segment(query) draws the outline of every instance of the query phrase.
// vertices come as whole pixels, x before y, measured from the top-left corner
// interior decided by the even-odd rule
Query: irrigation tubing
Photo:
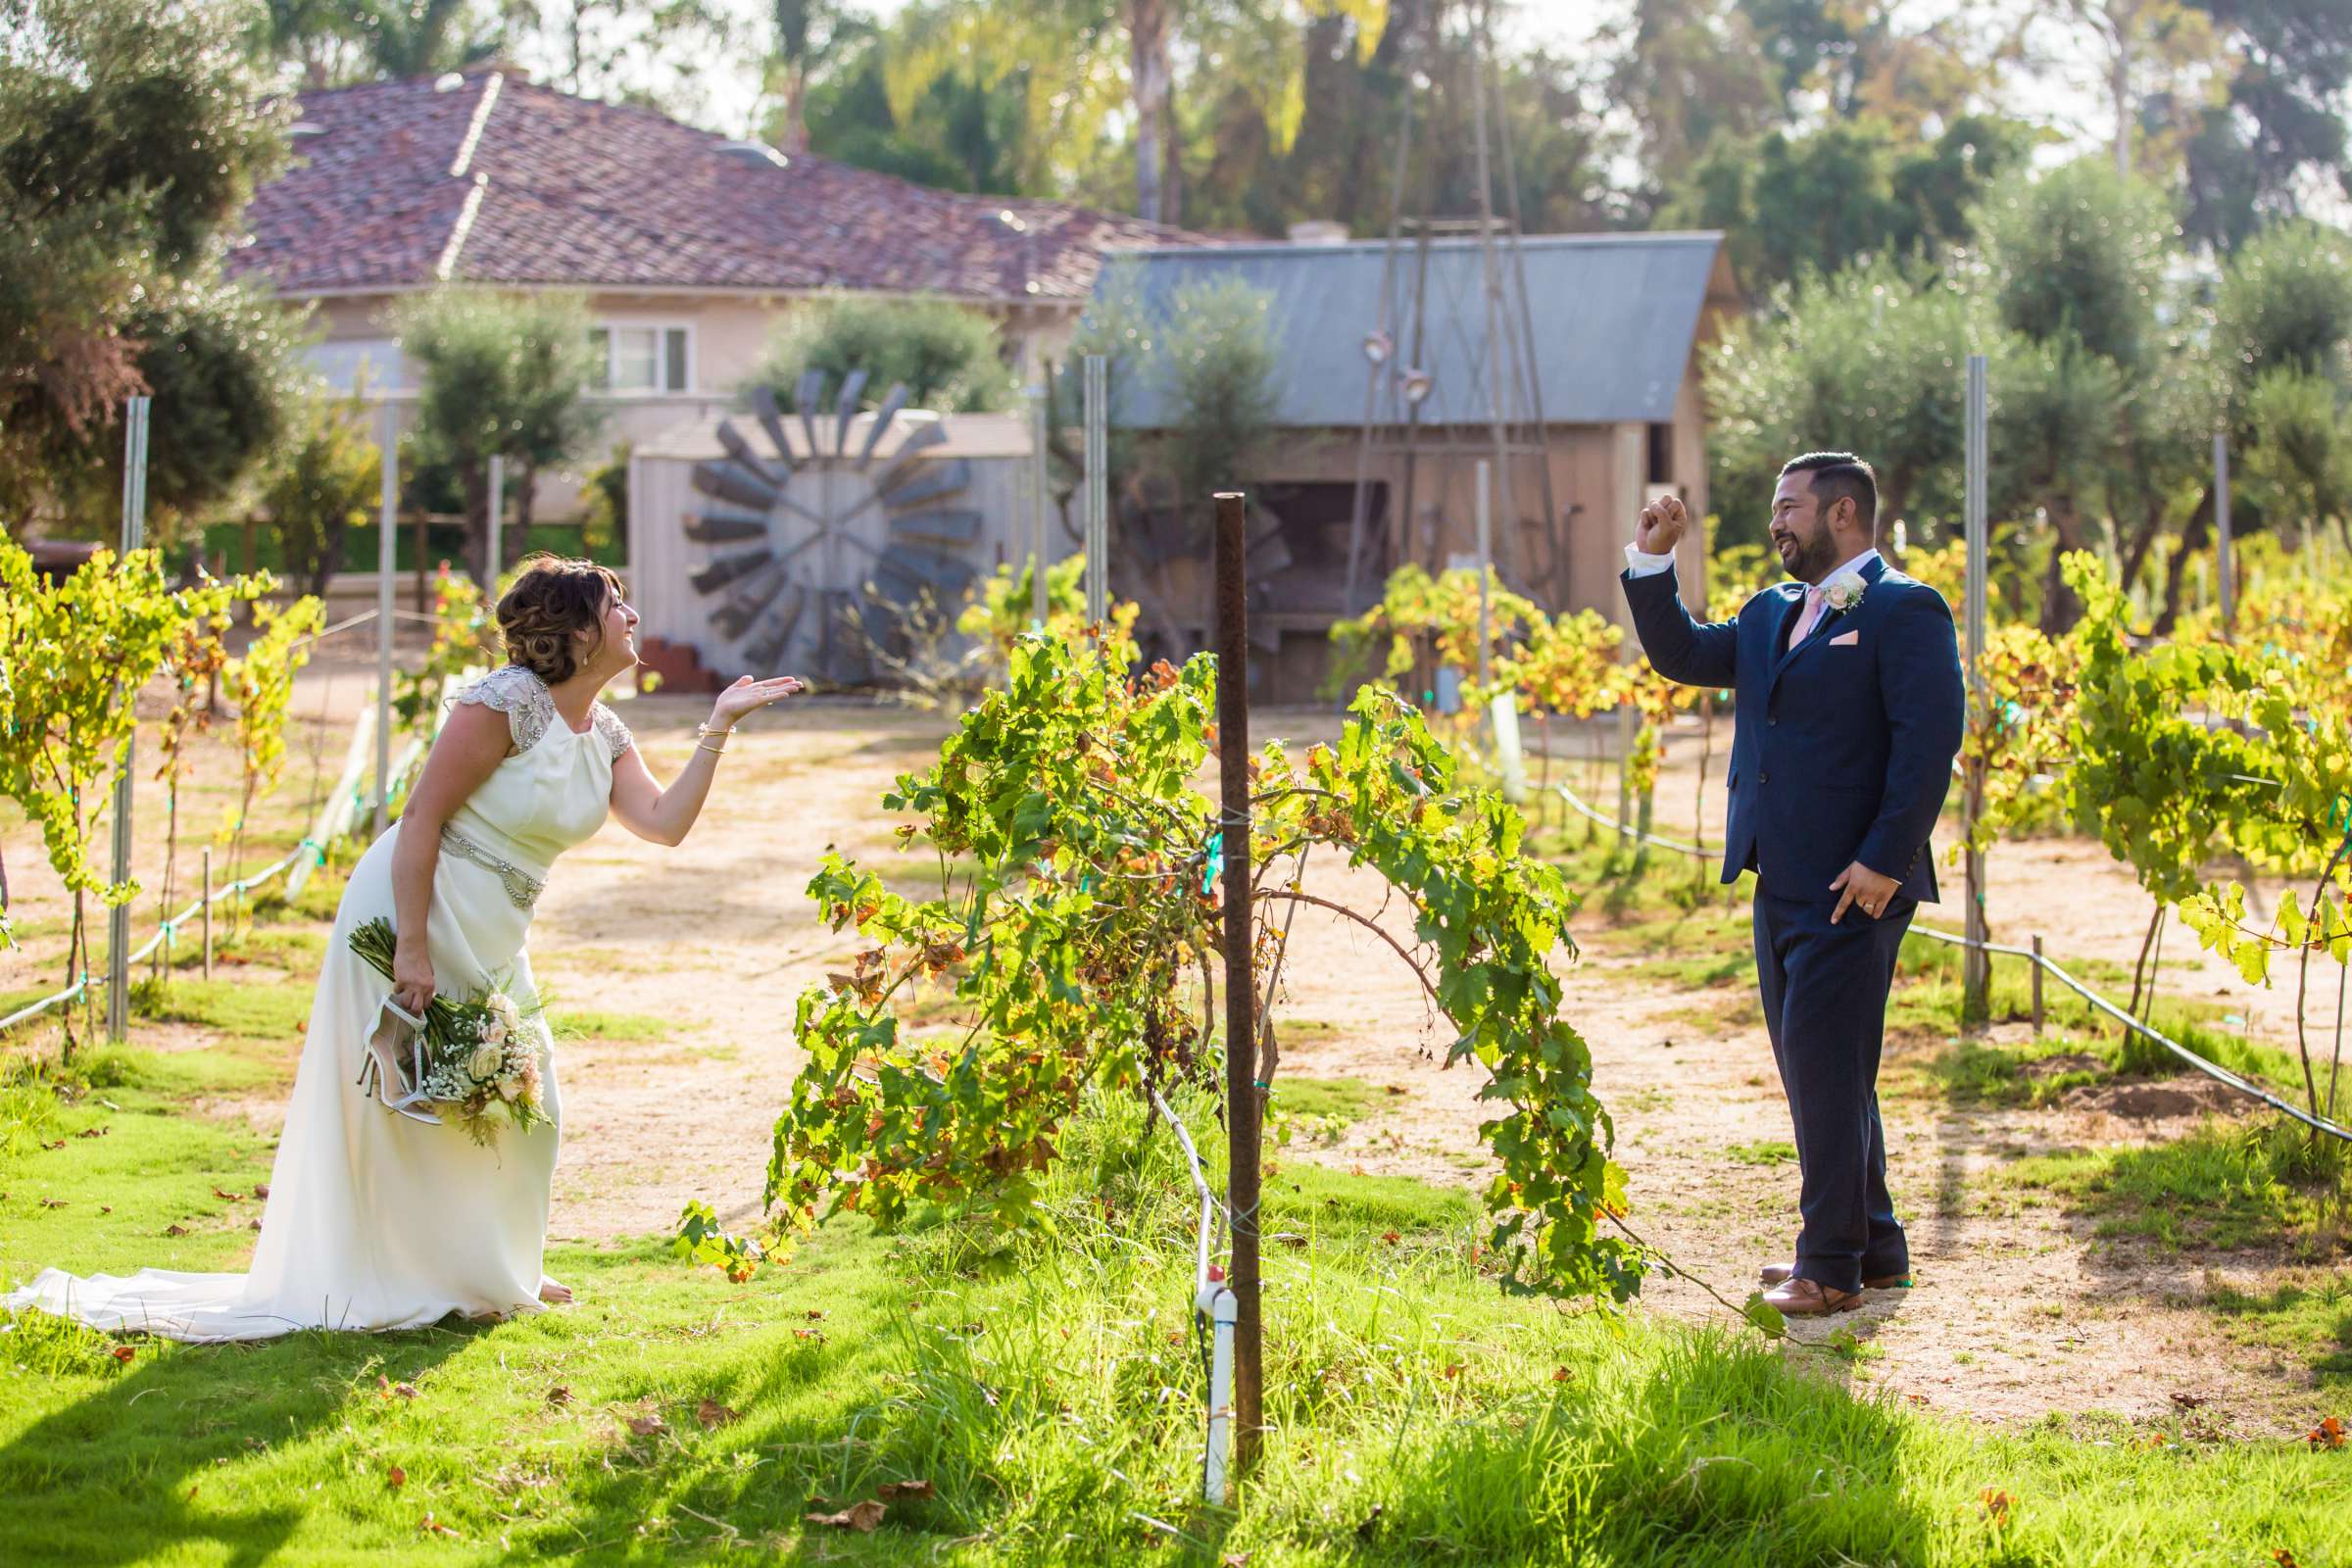
[[[1200,1215],[1196,1253],[1196,1290],[1207,1283],[1213,1228],[1220,1209],[1206,1179],[1204,1168],[1184,1123],[1161,1097],[1155,1088],[1151,1093],[1153,1103],[1172,1128],[1187,1159],[1194,1184],[1200,1200]]]
[[[56,995],[36,1001],[0,1020],[1,1033],[51,1008],[74,1001],[91,988],[102,988],[109,983],[107,976],[84,973],[74,985]],[[211,890],[210,900],[249,891],[280,873],[288,871],[307,855],[322,855],[318,846],[306,837],[288,856],[253,874]],[[173,917],[162,922],[157,932],[143,946],[133,951],[125,960],[126,966],[141,963],[179,927],[202,910],[209,899],[200,898]]]
[[[2034,964],[2102,1012],[2157,1044],[2187,1065],[2230,1089],[2260,1101],[2316,1131],[2352,1144],[2352,1129],[2306,1111],[2206,1058],[2145,1023],[2081,982],[2058,963],[2029,949],[1987,942],[1978,943],[1962,935],[1914,923],[1910,932],[1945,944],[2021,958]],[[1706,859],[1714,853],[1648,834],[1604,814],[1581,800],[1563,783],[1553,789],[1572,809],[1623,836]]]

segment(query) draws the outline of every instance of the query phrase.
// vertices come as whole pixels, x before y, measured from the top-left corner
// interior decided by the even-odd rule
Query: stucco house
[[[809,297],[842,290],[880,296],[943,295],[986,311],[1002,324],[1009,355],[1023,371],[1068,338],[1106,252],[1199,242],[1184,231],[1064,203],[966,196],[696,129],[644,109],[584,100],[530,81],[508,67],[485,66],[441,75],[300,94],[290,171],[259,191],[248,209],[249,238],[231,257],[230,270],[313,310],[323,336],[311,354],[330,382],[347,388],[365,366],[371,388],[412,386],[391,319],[404,298],[444,284],[584,290],[605,363],[598,392],[611,403],[607,439],[641,441],[720,416],[782,315]],[[577,491],[558,475],[539,496],[541,514],[562,514]]]

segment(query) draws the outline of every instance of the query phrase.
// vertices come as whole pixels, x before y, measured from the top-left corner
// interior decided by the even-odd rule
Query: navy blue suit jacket
[[[1776,896],[1835,901],[1829,885],[1853,861],[1899,881],[1902,893],[1925,903],[1938,900],[1930,838],[1947,792],[1965,722],[1964,685],[1951,610],[1937,591],[1873,559],[1860,571],[1867,585],[1860,602],[1841,613],[1825,611],[1804,643],[1783,652],[1803,606],[1802,584],[1786,582],[1755,594],[1733,621],[1699,625],[1681,603],[1673,570],[1621,579],[1645,655],[1655,671],[1679,683],[1734,689],[1736,697],[1724,883],[1752,868]]]

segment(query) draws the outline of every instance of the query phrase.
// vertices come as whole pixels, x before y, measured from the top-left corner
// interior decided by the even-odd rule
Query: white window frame
[[[692,319],[613,318],[593,319],[591,329],[606,333],[605,386],[594,390],[601,396],[624,399],[642,399],[696,395],[699,387],[699,344]],[[649,330],[656,333],[657,385],[650,387],[619,387],[616,382],[619,332]],[[684,384],[674,389],[666,386],[667,335],[671,331],[683,332],[685,348]]]

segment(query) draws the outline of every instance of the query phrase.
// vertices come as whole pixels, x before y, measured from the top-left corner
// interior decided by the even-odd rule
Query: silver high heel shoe
[[[376,1027],[369,1037],[358,1087],[394,1113],[430,1125],[442,1125],[441,1118],[429,1111],[411,1108],[432,1102],[420,1090],[426,1067],[423,1037],[423,1019],[386,999]],[[403,1054],[409,1057],[404,1072]]]

